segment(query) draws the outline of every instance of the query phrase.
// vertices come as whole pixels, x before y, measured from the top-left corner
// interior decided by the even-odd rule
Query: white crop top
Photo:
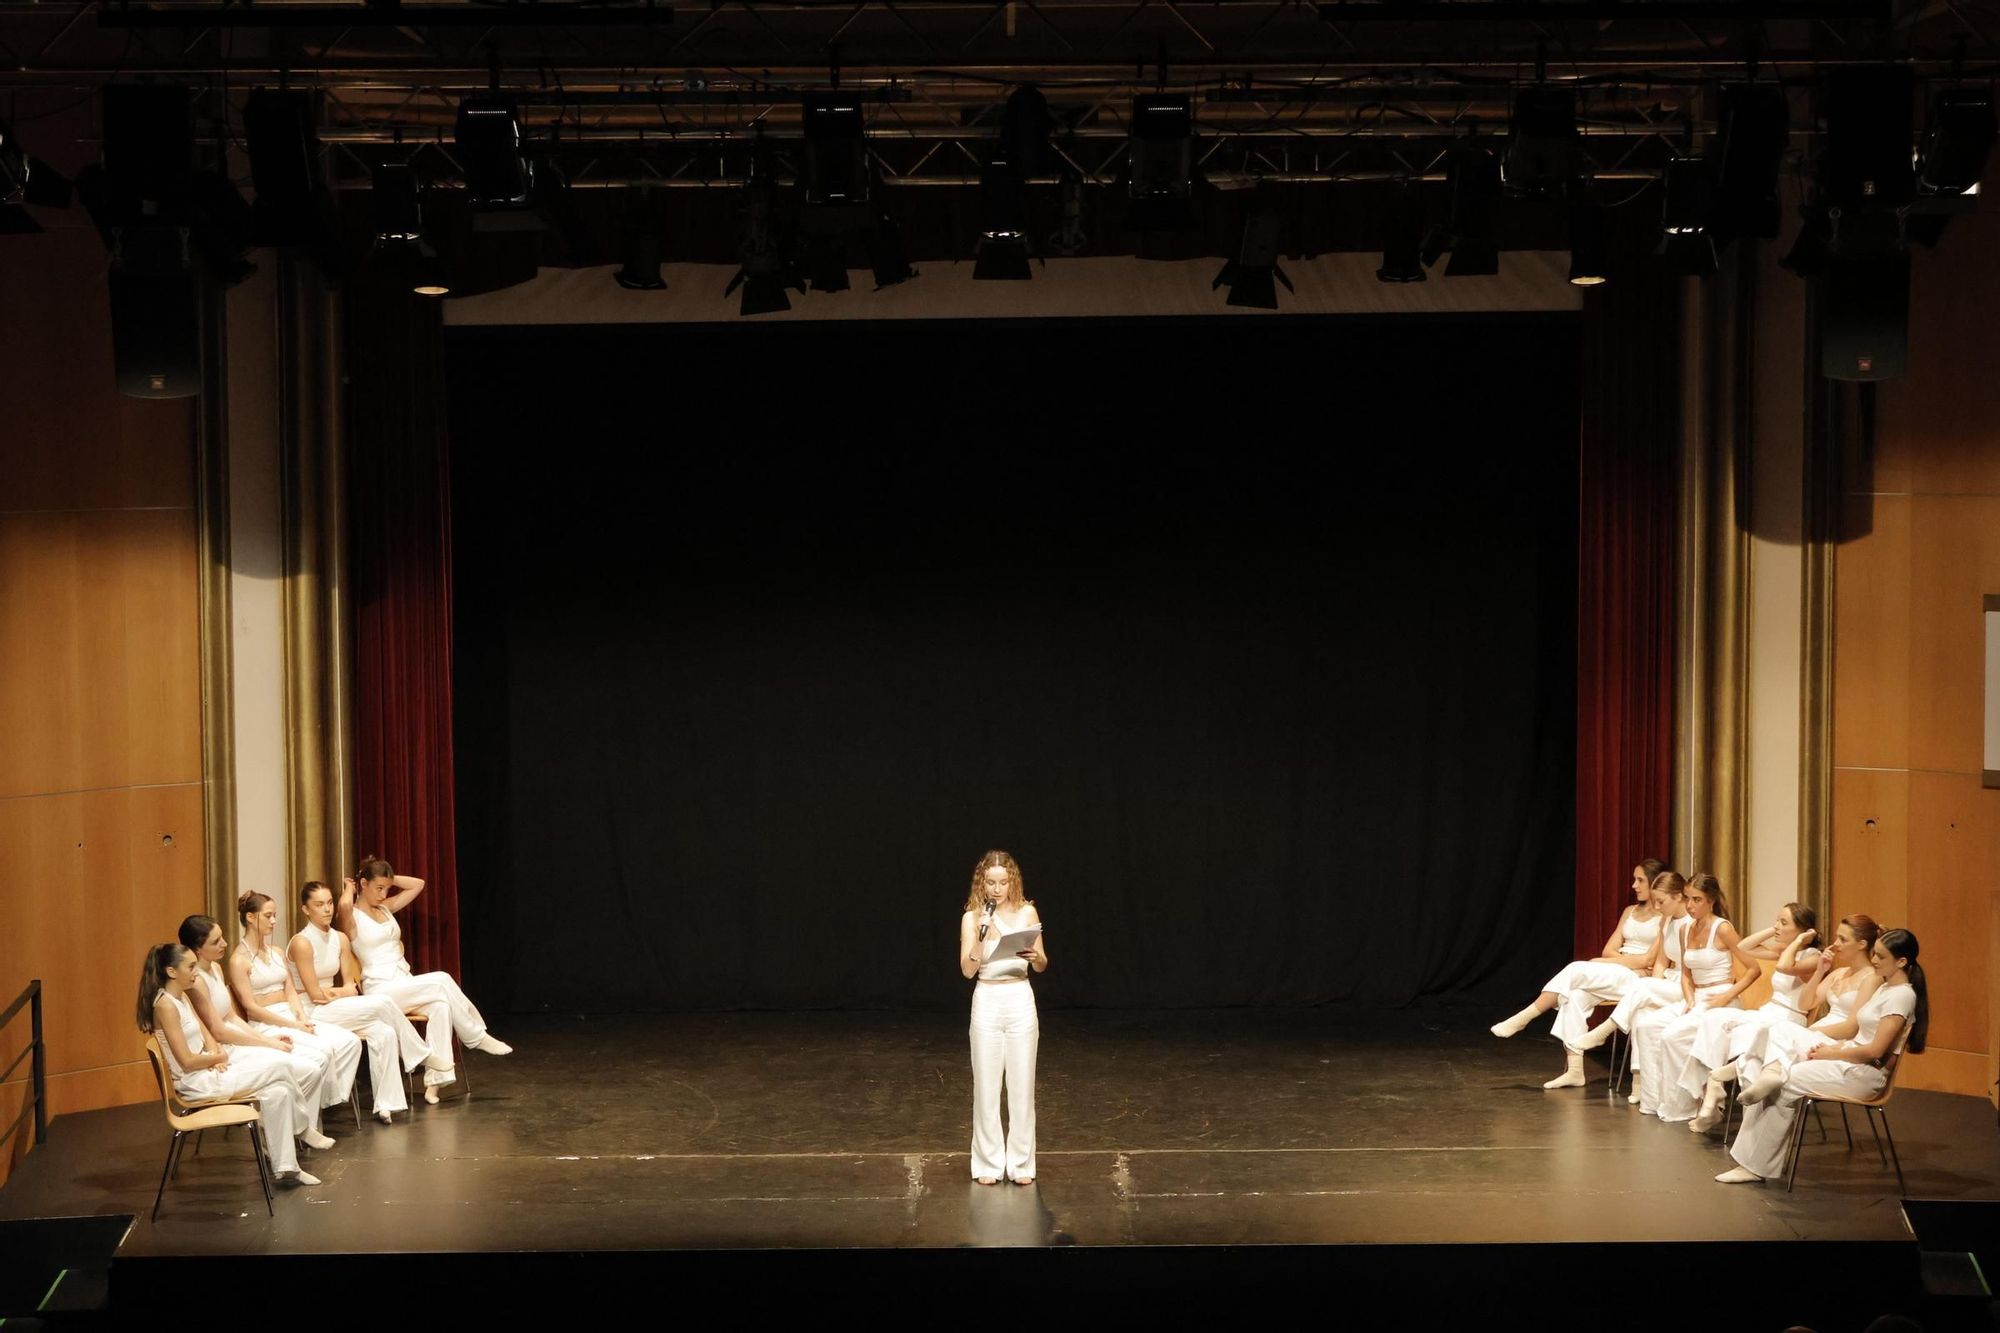
[[[1732,980],[1732,951],[1714,946],[1721,928],[1728,923],[1718,918],[1710,922],[1704,946],[1688,948],[1685,939],[1696,929],[1691,922],[1679,933],[1683,936],[1683,962],[1693,986],[1698,990],[1719,988],[1730,984]]]
[[[1017,956],[999,958],[993,957],[993,951],[1009,929],[1019,928],[1028,923],[1020,922],[1014,927],[1006,927],[997,918],[991,921],[984,947],[986,960],[977,971],[976,978],[981,981],[1000,981],[1026,978],[1030,972],[1028,961]]]
[[[366,911],[357,905],[352,913],[353,933],[350,942],[362,970],[364,992],[370,988],[406,979],[413,975],[404,953],[400,926],[392,912],[387,923],[377,921]]]
[[[1663,979],[1677,982],[1681,970],[1685,931],[1669,928],[1666,933],[1663,949],[1663,955],[1666,963]]]
[[[274,992],[282,992],[288,978],[288,969],[284,960],[275,947],[268,944],[262,952],[251,956],[249,971],[249,980],[252,994],[261,996]]]
[[[1621,930],[1622,943],[1618,952],[1622,955],[1642,955],[1649,952],[1658,937],[1663,918],[1657,914],[1648,919],[1642,920],[1635,915],[1628,915]]]
[[[1845,1022],[1854,1015],[1859,993],[1859,984],[1853,987],[1835,993],[1829,997],[1829,1013],[1812,1026],[1816,1029],[1829,1028]]]
[[[313,957],[316,978],[323,988],[334,983],[340,969],[342,936],[340,932],[308,924],[299,934],[307,940]],[[288,951],[286,957],[286,964],[294,986],[303,997],[310,995]]]
[[[1802,992],[1811,977],[1794,976],[1774,970],[1771,975],[1772,997],[1771,1004],[1795,1013],[1799,1011]],[[1808,967],[1816,965],[1818,950],[1806,949],[1794,954],[1794,967]]]

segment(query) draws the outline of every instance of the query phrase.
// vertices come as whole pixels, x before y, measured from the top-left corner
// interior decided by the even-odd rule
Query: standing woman
[[[283,1065],[232,1060],[230,1054],[198,1016],[188,994],[207,988],[194,951],[176,941],[152,946],[143,965],[138,992],[137,1020],[141,1032],[157,1036],[178,1097],[189,1103],[255,1094],[274,1171],[281,1183],[317,1186],[321,1181],[299,1168],[294,1141],[312,1130],[303,1095]]]
[[[425,1102],[437,1104],[437,1087],[456,1081],[451,1041],[454,1032],[466,1048],[496,1055],[510,1054],[513,1048],[489,1034],[482,1016],[451,977],[443,971],[414,975],[404,953],[401,930],[394,914],[423,892],[424,880],[396,875],[386,861],[368,856],[347,885],[339,901],[341,920],[362,969],[363,995],[385,995],[407,1011],[420,1011],[427,1017],[425,1036],[432,1052],[425,1062]]]
[[[1650,857],[1634,866],[1630,888],[1635,900],[1625,908],[1598,958],[1570,963],[1551,979],[1531,1005],[1489,1029],[1496,1037],[1511,1038],[1540,1015],[1561,1006],[1554,1025],[1556,1035],[1566,1043],[1568,1057],[1566,1071],[1542,1085],[1548,1089],[1585,1085],[1581,1051],[1570,1044],[1584,1033],[1590,1013],[1602,1003],[1615,1003],[1653,966],[1664,916],[1654,902],[1654,881],[1669,872],[1663,862]]]
[[[1665,1037],[1679,1024],[1695,1025],[1706,1011],[1734,1006],[1742,991],[1761,973],[1755,964],[1739,955],[1740,937],[1728,919],[1724,891],[1716,877],[1702,873],[1688,882],[1685,893],[1687,920],[1682,926],[1682,962],[1679,999],[1668,1004],[1654,1006],[1636,1018],[1631,1029],[1635,1069],[1640,1071],[1637,1099],[1643,1114],[1662,1114],[1664,1119],[1687,1120],[1696,1113],[1694,1098],[1680,1094],[1678,1083],[1666,1075],[1678,1073],[1678,1062],[1672,1071],[1663,1070]]]
[[[335,906],[333,891],[321,881],[310,881],[301,889],[300,900],[307,924],[292,938],[287,950],[288,971],[306,1015],[321,1024],[333,1024],[355,1033],[365,1043],[369,1058],[375,1115],[385,1123],[392,1123],[393,1113],[409,1110],[402,1075],[424,1063],[432,1053],[398,1005],[386,995],[362,996],[360,986],[361,970],[345,934],[332,928]]]
[[[1807,1097],[1839,1096],[1863,1101],[1879,1095],[1887,1083],[1887,1065],[1905,1049],[1920,1053],[1924,1049],[1928,1020],[1927,988],[1915,935],[1900,927],[1882,933],[1870,951],[1869,962],[1878,984],[1858,1009],[1852,1042],[1822,1042],[1789,1068],[1774,1096],[1752,1099],[1746,1088],[1743,1126],[1730,1150],[1738,1166],[1715,1177],[1720,1183],[1746,1183],[1771,1178],[1780,1172],[1799,1103]]]
[[[320,1110],[351,1098],[362,1049],[360,1038],[335,1024],[321,1026],[307,1016],[291,983],[283,957],[270,940],[277,923],[274,899],[253,890],[239,895],[240,940],[229,960],[229,983],[237,1008],[252,1029],[268,1037],[288,1036],[295,1051],[317,1059],[324,1071],[320,1087]]]
[[[295,1050],[291,1033],[279,1030],[274,1033],[259,1032],[238,1015],[220,963],[228,949],[221,928],[213,919],[198,914],[184,918],[177,934],[181,944],[195,955],[199,985],[190,988],[186,994],[204,1028],[219,1042],[235,1048],[229,1053],[233,1062],[255,1072],[273,1064],[291,1081],[308,1116],[309,1129],[298,1137],[310,1147],[320,1150],[333,1146],[334,1140],[320,1132],[321,1089],[327,1067],[317,1051]]]
[[[981,1185],[994,1185],[1004,1176],[1020,1186],[1031,1185],[1036,1175],[1034,1085],[1039,1035],[1038,1018],[1028,972],[1045,972],[1049,961],[1039,934],[1032,948],[1006,958],[992,956],[1002,936],[1040,923],[1038,911],[1025,897],[1021,870],[1011,855],[998,850],[986,853],[976,865],[961,922],[959,954],[961,975],[976,979],[969,1026],[974,1098],[971,1174]],[[1009,1120],[1003,1133],[1000,1102],[1004,1079]]]

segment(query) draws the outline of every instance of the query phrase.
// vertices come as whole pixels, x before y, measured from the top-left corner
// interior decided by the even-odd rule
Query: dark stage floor
[[[1045,1015],[1039,1089],[1041,1177],[1034,1187],[979,1187],[968,1181],[969,1075],[962,1014],[822,1014],[512,1019],[499,1030],[518,1050],[502,1059],[472,1055],[473,1095],[418,1112],[411,1123],[353,1129],[343,1109],[328,1119],[339,1146],[304,1158],[324,1184],[279,1195],[276,1221],[266,1216],[241,1137],[188,1156],[155,1224],[146,1220],[167,1136],[155,1105],[61,1117],[0,1194],[0,1217],[121,1212],[141,1215],[119,1258],[329,1253],[839,1248],[1509,1245],[1536,1242],[1804,1242],[1909,1246],[1893,1178],[1869,1146],[1810,1140],[1798,1191],[1712,1184],[1727,1163],[1720,1147],[1607,1098],[1602,1077],[1587,1091],[1544,1092],[1538,1084],[1560,1068],[1559,1049],[1546,1037],[1490,1038],[1484,1010],[1334,1011]],[[1912,1197],[2000,1199],[2000,1144],[1991,1107],[1979,1099],[1906,1091],[1892,1108]]]

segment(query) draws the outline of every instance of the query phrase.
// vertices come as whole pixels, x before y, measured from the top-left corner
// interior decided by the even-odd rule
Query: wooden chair
[[[161,1096],[162,1107],[173,1134],[151,1214],[155,1221],[168,1178],[177,1178],[179,1160],[189,1134],[197,1135],[209,1128],[247,1127],[269,1214],[275,1216],[272,1193],[272,1175],[262,1131],[261,1116],[253,1095],[188,1103],[178,1096],[168,1073],[157,1036],[147,1038],[145,1050]]]
[[[1871,1099],[1861,1099],[1836,1096],[1802,1099],[1801,1112],[1796,1120],[1789,1153],[1789,1169],[1787,1173],[1787,1192],[1793,1189],[1802,1156],[1805,1110],[1811,1109],[1817,1117],[1819,1101],[1840,1106],[1849,1151],[1853,1149],[1853,1139],[1847,1113],[1848,1106],[1858,1106],[1866,1111],[1882,1164],[1886,1166],[1893,1161],[1901,1197],[1907,1197],[1907,1187],[1888,1122],[1887,1105],[1893,1094],[1902,1053],[1900,1047],[1884,1066],[1885,1081],[1881,1092]],[[1879,1111],[1881,1122],[1880,1130],[1876,1130],[1876,1117]],[[1884,1137],[1888,1150],[1884,1153]]]
[[[454,1030],[448,1038],[454,1054],[455,1083],[463,1088],[465,1097],[469,1100],[472,1091],[463,1056],[469,1052],[458,1040]],[[415,1070],[405,1071],[406,1092],[411,1108],[415,1107],[420,1097],[417,1086]],[[428,1039],[428,1016],[420,1011],[406,1011],[404,1016],[412,1025],[421,1028]]]

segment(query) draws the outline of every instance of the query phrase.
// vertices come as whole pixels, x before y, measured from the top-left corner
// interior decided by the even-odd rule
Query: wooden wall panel
[[[1931,1011],[1930,1039],[1936,1046],[1980,1053],[1987,1051],[1987,990],[1992,978],[1986,953],[1987,894],[2000,865],[2000,819],[1993,818],[1994,793],[1983,790],[1978,776],[1917,772],[1910,778],[1909,903],[1907,926],[1916,933],[1923,947],[1922,961],[1930,983]]]
[[[2000,591],[2000,493],[1986,496],[1918,497],[1912,501],[1912,532],[1922,535],[1911,544],[1909,602],[1909,768],[1978,774],[1982,767],[1984,646],[1983,595]],[[1993,450],[2000,454],[2000,419],[1996,419]]]
[[[1847,504],[1872,509],[1864,536],[1839,544],[1835,557],[1836,614],[1834,627],[1833,760],[1836,767],[1902,768],[1906,766],[1910,699],[1909,637],[1912,503],[1908,497],[1847,497]]]
[[[10,739],[0,750],[0,797],[200,779],[198,616],[193,510],[163,509],[0,514],[0,732]]]
[[[1994,350],[1991,331],[1993,300],[2000,291],[2000,229],[1990,212],[1954,220],[1942,244],[1934,250],[1913,248],[1909,376],[1884,385],[1878,400],[1877,488],[1946,495],[2000,494],[2000,448],[1995,447],[1996,427],[2000,422],[2000,378],[1993,374]],[[1883,486],[1885,478],[1901,484]],[[2000,188],[1998,177],[1988,187]]]
[[[1836,769],[1833,776],[1832,817],[1832,874],[1831,897],[1834,921],[1823,922],[1828,939],[1838,918],[1859,912],[1886,923],[1902,920],[1908,911],[1908,885],[1910,775],[1904,770]]]

